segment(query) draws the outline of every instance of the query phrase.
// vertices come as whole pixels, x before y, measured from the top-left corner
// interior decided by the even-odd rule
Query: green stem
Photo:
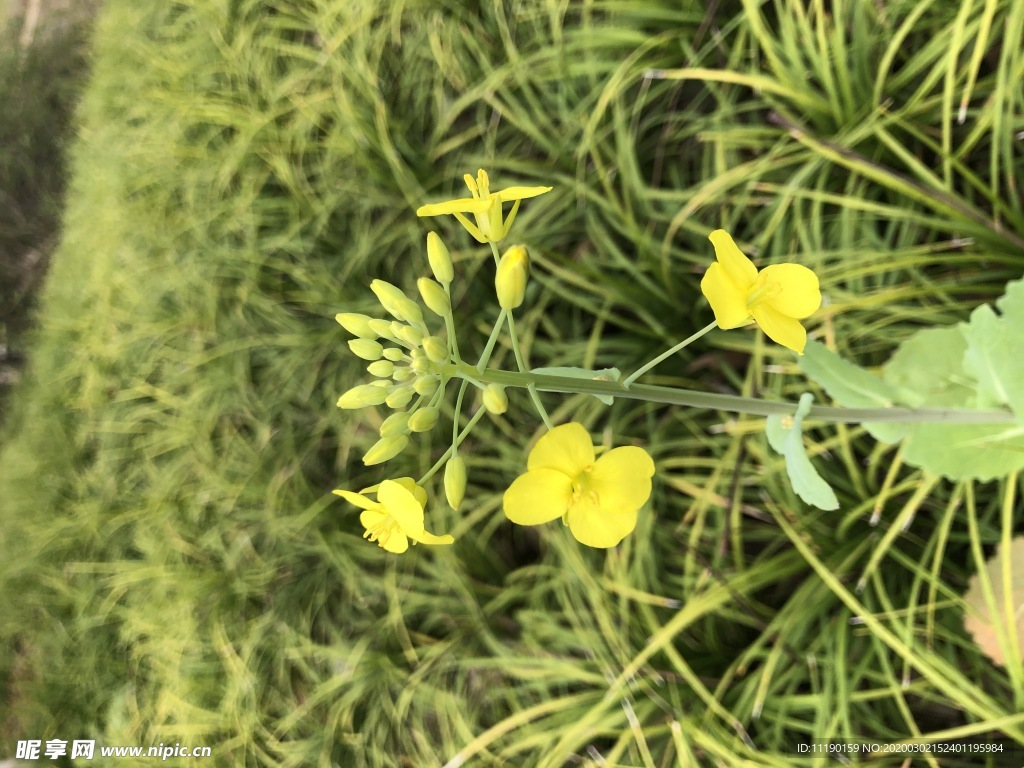
[[[538,391],[609,396],[665,404],[762,416],[793,414],[798,406],[795,402],[771,401],[660,386],[636,384],[627,389],[619,382],[574,378],[527,372],[517,372],[488,369],[478,373],[473,366],[446,366],[445,373],[462,378],[474,377],[482,382],[529,389],[532,385]],[[1003,410],[919,408],[859,408],[812,406],[805,419],[821,422],[842,423],[882,422],[979,424],[986,423],[1016,424],[1014,413]]]
[[[464,429],[459,434],[453,443],[442,455],[432,467],[417,481],[416,485],[421,485],[431,478],[444,464],[447,460],[457,452],[457,448],[469,433],[485,412],[484,408],[480,407],[471,418]]]
[[[631,383],[640,376],[701,337],[717,326],[717,321],[714,321],[707,326],[652,360],[637,370],[632,374],[622,381],[622,386],[628,389]]]
[[[457,363],[461,363],[462,361],[454,328],[454,320],[451,309],[451,294],[449,284],[445,283],[443,285],[444,291],[449,301],[449,309],[444,318],[450,346],[453,355]]]
[[[477,364],[477,371],[483,371],[486,365],[489,360],[496,342],[506,315],[507,311],[502,309],[497,319],[481,356]]]
[[[527,376],[531,376],[525,364],[520,348],[511,311],[507,314],[507,321],[512,347],[520,373]],[[548,429],[552,429],[553,425],[551,420],[539,397],[535,383],[529,381],[526,385],[534,405]],[[486,382],[486,379],[481,379]]]

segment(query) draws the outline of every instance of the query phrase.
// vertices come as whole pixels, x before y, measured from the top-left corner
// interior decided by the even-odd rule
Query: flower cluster
[[[437,233],[429,232],[425,250],[434,277],[421,277],[417,283],[422,305],[444,322],[444,330],[432,331],[419,304],[390,282],[375,279],[370,286],[390,320],[353,313],[340,313],[336,319],[354,338],[349,341],[351,352],[368,363],[367,371],[375,378],[342,394],[338,406],[351,409],[382,405],[394,410],[380,425],[380,439],[365,453],[367,466],[390,460],[406,448],[412,433],[428,431],[436,426],[449,379],[460,379],[451,445],[418,482],[404,476],[358,492],[334,491],[361,510],[360,518],[367,538],[393,554],[407,551],[410,542],[437,545],[453,543],[453,536],[432,534],[425,529],[426,482],[444,466],[443,493],[452,510],[460,509],[467,487],[467,463],[458,451],[462,441],[483,414],[504,415],[509,405],[504,386],[511,374],[486,368],[500,332],[505,327],[519,372],[518,386],[525,386],[547,429],[529,453],[526,472],[514,480],[503,495],[503,514],[515,524],[534,526],[560,518],[579,543],[596,548],[613,548],[637,527],[638,514],[651,497],[655,465],[647,451],[635,445],[608,449],[594,444],[587,428],[576,421],[555,426],[538,396],[537,374],[561,371],[570,383],[586,380],[607,382],[618,389],[603,397],[625,394],[636,378],[713,328],[732,329],[754,321],[772,339],[802,355],[807,333],[798,321],[817,311],[821,300],[817,278],[808,268],[793,264],[772,265],[759,271],[722,229],[710,233],[717,257],[700,283],[716,321],[618,382],[590,371],[569,368],[528,370],[516,335],[514,315],[526,298],[531,263],[525,246],[513,245],[500,255],[496,244],[507,236],[523,201],[549,192],[553,188],[516,186],[492,192],[487,174],[481,169],[476,177],[464,176],[472,197],[423,206],[416,211],[419,216],[453,215],[476,241],[488,245],[495,263],[494,292],[501,312],[476,364],[463,363],[455,334],[450,285],[455,276],[451,256]],[[479,406],[459,433],[463,395],[471,386],[479,392]]]

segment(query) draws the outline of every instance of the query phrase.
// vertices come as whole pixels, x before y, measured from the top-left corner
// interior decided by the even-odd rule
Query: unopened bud
[[[414,394],[413,386],[403,385],[392,390],[386,397],[385,402],[388,407],[394,409],[404,408],[411,400]]]
[[[406,431],[410,415],[405,412],[398,412],[387,417],[381,425],[379,432],[382,437],[388,437],[403,433]]]
[[[438,382],[436,375],[426,374],[417,377],[414,383],[413,388],[418,395],[425,396],[429,396],[436,390]]]
[[[408,366],[404,366],[400,367],[396,367],[391,375],[395,382],[404,382],[416,375]]]
[[[439,236],[433,231],[427,235],[427,249],[428,261],[435,278],[440,282],[446,284],[450,283],[454,276],[453,266],[449,251]]]
[[[446,464],[443,483],[447,502],[453,510],[458,510],[464,498],[467,481],[467,474],[464,460],[456,454]]]
[[[390,348],[383,349],[383,357],[388,360],[394,362],[398,362],[404,357],[405,353],[402,349],[394,347]]]
[[[413,347],[419,346],[423,337],[423,333],[411,326],[396,322],[391,322],[391,332],[394,337]]]
[[[523,302],[529,269],[529,260],[525,247],[518,245],[507,250],[500,260],[497,268],[495,280],[495,288],[501,309],[511,310],[520,306]]]
[[[365,384],[354,387],[343,394],[337,402],[337,406],[344,409],[354,409],[378,405],[385,402],[389,392],[382,387],[371,384]]]
[[[428,336],[423,339],[422,344],[422,349],[431,362],[440,363],[446,362],[449,358],[447,345],[441,338],[434,336]]]
[[[431,364],[429,358],[424,354],[418,350],[412,352],[412,356],[411,369],[418,374],[425,374],[430,372]]]
[[[396,456],[408,445],[409,439],[404,433],[382,438],[371,447],[364,456],[363,461],[366,466],[378,464],[387,461]]]
[[[357,356],[365,360],[372,361],[378,360],[381,356],[383,352],[383,347],[377,341],[361,338],[349,340],[348,344],[353,353]]]
[[[367,368],[367,370],[371,375],[384,378],[392,376],[394,369],[394,365],[391,361],[385,360],[378,360],[371,363]]]
[[[429,407],[425,407],[417,410],[409,417],[408,424],[408,428],[413,432],[423,432],[428,431],[434,427],[438,420],[439,413],[437,408]]]
[[[349,333],[359,338],[374,339],[380,334],[375,333],[370,324],[372,319],[365,315],[356,313],[339,313],[335,317],[338,323]]]
[[[424,303],[433,313],[441,317],[446,317],[451,311],[451,306],[449,298],[439,283],[427,277],[421,277],[417,282],[417,286]]]
[[[377,336],[389,339],[394,339],[394,336],[391,331],[391,321],[375,318],[371,318],[368,323],[370,328]]]
[[[492,383],[485,388],[483,396],[483,404],[487,411],[493,414],[502,414],[506,412],[508,407],[508,399],[503,386]]]
[[[419,306],[405,295],[401,290],[392,284],[379,279],[374,279],[370,286],[385,310],[398,320],[417,324],[423,322],[422,313]]]

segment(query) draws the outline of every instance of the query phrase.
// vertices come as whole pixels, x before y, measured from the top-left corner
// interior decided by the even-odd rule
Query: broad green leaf
[[[996,306],[1006,322],[1019,332],[1024,332],[1024,278],[1007,283],[1005,294],[996,301]]]
[[[809,339],[803,356],[799,358],[799,364],[804,373],[826,391],[838,404],[848,407],[860,407],[883,408],[893,407],[899,400],[899,391],[879,377],[831,352],[821,343]],[[899,423],[864,423],[865,429],[877,439],[883,442],[896,442],[906,434],[907,425]]]
[[[1012,541],[1008,552],[1003,552],[1001,546],[993,558],[986,563],[984,572],[993,596],[991,604],[986,598],[981,572],[970,579],[964,599],[969,609],[964,618],[965,627],[983,652],[997,664],[1005,665],[1007,649],[1012,653],[1012,636],[1016,635],[1018,657],[1024,659],[1024,537],[1018,537]],[[1004,563],[1010,568],[1010,603],[1012,608],[1015,633],[1011,632],[1006,611],[1006,591],[1003,578]],[[1001,643],[1000,634],[1004,637]]]
[[[833,510],[839,507],[838,499],[828,483],[819,475],[807,455],[802,436],[802,422],[811,405],[813,399],[810,393],[802,395],[797,409],[793,417],[781,416],[769,416],[766,425],[766,433],[771,447],[786,458],[787,473],[794,491],[805,503],[823,510]]]
[[[610,368],[599,370],[593,370],[576,367],[544,367],[531,369],[531,372],[544,375],[561,376],[579,379],[606,381],[619,381],[621,374],[620,370],[616,368]],[[615,398],[609,395],[592,395],[606,405],[611,405]]]
[[[975,382],[964,373],[963,360],[968,344],[957,327],[922,329],[903,342],[883,368],[883,378],[898,394],[898,400],[911,407],[971,407],[975,398]]]
[[[979,397],[976,402],[978,407],[989,407],[1007,405],[1019,418],[1024,417],[1024,356],[1011,352],[1021,337],[1024,327],[1014,328],[1011,318],[1018,318],[1016,314],[1000,317],[987,305],[981,305],[972,312],[969,324],[961,324],[960,329],[966,341],[967,347],[964,358],[964,369],[977,380]]]

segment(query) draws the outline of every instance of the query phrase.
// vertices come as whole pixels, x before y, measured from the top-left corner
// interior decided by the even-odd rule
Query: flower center
[[[762,274],[757,279],[752,289],[747,297],[747,309],[751,311],[758,306],[762,304],[770,301],[778,296],[782,290],[782,285],[777,282],[768,282]]]
[[[386,516],[379,522],[367,528],[362,537],[367,539],[372,542],[379,540],[382,546],[387,543],[390,537],[398,527],[397,523],[391,516]]]
[[[599,507],[600,500],[599,495],[593,487],[593,478],[592,476],[593,464],[580,472],[572,481],[572,497],[570,505],[573,506],[585,500]]]

